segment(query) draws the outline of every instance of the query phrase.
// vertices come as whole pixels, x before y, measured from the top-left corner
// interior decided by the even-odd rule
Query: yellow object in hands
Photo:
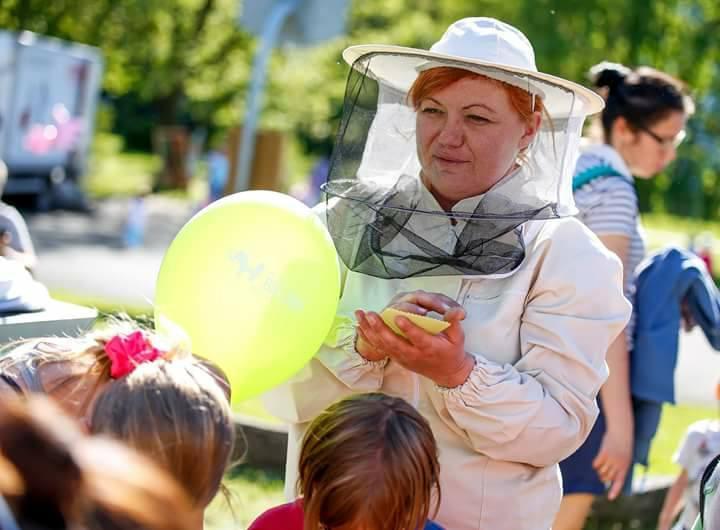
[[[392,329],[398,335],[405,337],[405,333],[395,324],[395,318],[399,316],[405,317],[417,326],[434,335],[439,334],[450,326],[450,323],[445,321],[412,313],[406,312],[391,308],[385,308],[380,315],[386,325]]]

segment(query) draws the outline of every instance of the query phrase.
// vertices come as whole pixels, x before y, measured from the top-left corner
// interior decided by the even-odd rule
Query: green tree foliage
[[[328,151],[342,107],[344,84],[348,69],[340,55],[345,46],[361,43],[387,43],[428,48],[451,22],[461,17],[483,15],[504,19],[524,30],[534,45],[540,69],[586,84],[587,69],[601,60],[658,67],[687,81],[696,99],[699,110],[689,125],[689,140],[680,148],[678,162],[665,174],[639,186],[643,207],[705,217],[720,217],[720,123],[716,118],[720,109],[720,39],[720,3],[715,0],[417,0],[352,0],[346,36],[311,48],[287,48],[274,53],[260,122],[263,126],[294,131],[308,150]],[[236,16],[241,0],[0,0],[0,28],[26,29],[102,47],[106,59],[105,92],[115,98],[117,123],[134,124],[147,135],[152,123],[187,122],[222,128],[238,123],[242,117],[255,40],[236,25]]]
[[[151,103],[161,124],[175,124],[185,113],[191,113],[196,120],[214,120],[214,112],[245,90],[249,70],[248,65],[252,44],[250,37],[238,29],[235,23],[237,0],[54,0],[5,0],[0,3],[0,26],[6,29],[31,31],[97,46],[103,50],[105,61],[104,89],[112,96],[132,96],[140,103]]]

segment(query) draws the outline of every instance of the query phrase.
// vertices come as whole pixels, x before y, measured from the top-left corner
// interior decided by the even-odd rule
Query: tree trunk
[[[177,86],[167,95],[156,100],[156,107],[159,113],[159,124],[164,126],[177,125],[180,113],[180,107],[183,97],[183,87]]]
[[[168,95],[156,100],[155,105],[158,110],[158,123],[154,133],[154,140],[155,150],[162,158],[163,166],[155,184],[155,189],[186,189],[189,178],[187,163],[187,159],[189,151],[189,133],[186,128],[179,125],[180,109],[183,93],[181,87],[177,86]]]

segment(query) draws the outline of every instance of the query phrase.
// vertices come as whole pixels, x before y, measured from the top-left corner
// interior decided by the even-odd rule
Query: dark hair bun
[[[589,72],[589,77],[594,86],[600,88],[606,87],[612,90],[623,83],[628,75],[633,71],[621,64],[608,62],[604,61],[592,67]]]

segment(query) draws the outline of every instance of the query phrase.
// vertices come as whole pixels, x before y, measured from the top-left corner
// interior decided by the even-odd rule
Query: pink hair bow
[[[114,378],[119,378],[132,372],[141,363],[154,361],[162,356],[161,352],[152,345],[140,330],[131,333],[125,336],[118,335],[109,340],[105,345],[105,351],[111,363],[111,368],[110,375]]]

